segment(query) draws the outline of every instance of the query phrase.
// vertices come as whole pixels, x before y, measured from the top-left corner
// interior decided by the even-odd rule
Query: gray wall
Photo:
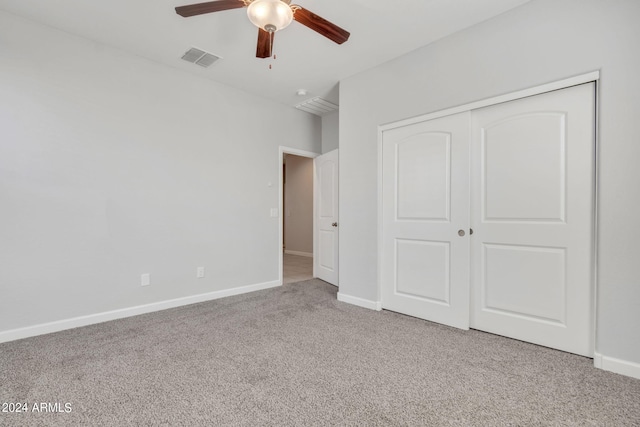
[[[378,170],[377,125],[491,97],[601,69],[600,116],[598,242],[597,351],[607,356],[640,364],[640,341],[637,336],[640,325],[640,244],[640,228],[637,224],[640,213],[640,169],[637,165],[640,154],[640,56],[638,52],[640,44],[640,2],[636,0],[535,0],[516,9],[375,68],[340,82],[340,165],[342,172],[340,186],[341,231],[340,248],[340,293],[377,302],[377,174]]]
[[[323,116],[322,117],[322,152],[323,154],[339,148],[339,111],[336,111]]]
[[[0,332],[38,324],[242,286],[278,281],[278,218],[270,218],[270,209],[278,206],[279,144],[314,152],[321,151],[321,120],[317,117],[111,48],[0,12],[0,328]],[[151,273],[151,286],[140,287],[140,273]],[[205,279],[195,279],[197,265],[206,267]]]
[[[284,238],[285,250],[313,254],[313,159],[288,154],[286,158],[286,176],[284,188]]]

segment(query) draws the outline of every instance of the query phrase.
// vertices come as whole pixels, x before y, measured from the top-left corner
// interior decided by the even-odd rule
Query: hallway
[[[312,279],[313,277],[313,257],[308,257],[283,253],[283,284],[292,283]]]

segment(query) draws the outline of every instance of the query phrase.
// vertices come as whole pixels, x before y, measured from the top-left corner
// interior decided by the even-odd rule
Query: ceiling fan
[[[186,17],[239,8],[247,7],[247,13],[250,21],[259,28],[256,55],[259,59],[271,57],[273,48],[274,33],[285,28],[294,20],[304,25],[338,44],[342,44],[348,40],[350,33],[334,24],[298,5],[291,5],[291,0],[217,0],[203,3],[181,6],[175,8],[177,14]]]

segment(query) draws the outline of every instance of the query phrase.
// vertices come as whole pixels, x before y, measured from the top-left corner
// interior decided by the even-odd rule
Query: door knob
[[[338,223],[337,222],[333,222],[331,225],[334,227],[337,227],[338,225]]]
[[[461,229],[458,231],[458,235],[461,237],[465,236],[465,231]]]

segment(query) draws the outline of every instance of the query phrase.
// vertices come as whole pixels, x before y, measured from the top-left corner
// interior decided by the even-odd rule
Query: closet
[[[382,134],[380,287],[382,308],[464,329],[473,328],[586,356],[593,356],[593,300],[595,157],[595,83],[589,83],[434,119],[386,127]]]

